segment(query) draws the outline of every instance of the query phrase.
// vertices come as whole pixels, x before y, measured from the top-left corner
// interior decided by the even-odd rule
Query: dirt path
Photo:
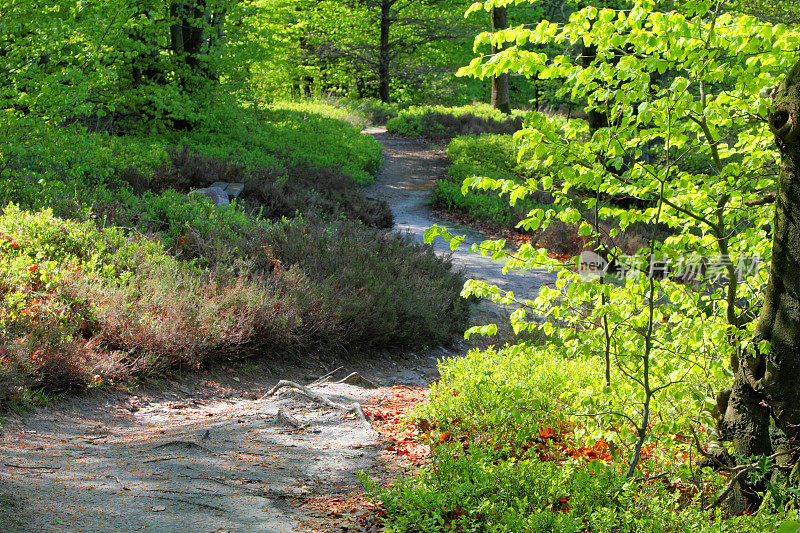
[[[256,400],[281,378],[308,384],[331,370],[332,362],[309,358],[303,361],[274,362],[235,371],[224,367],[170,382],[129,390],[114,388],[68,399],[24,416],[10,416],[0,434],[0,532],[226,532],[356,531],[355,526],[335,513],[315,510],[314,501],[345,496],[358,490],[355,472],[363,469],[379,476],[397,468],[397,459],[386,455],[376,433],[351,416],[317,405],[292,392],[262,401]],[[386,161],[380,177],[367,194],[387,199],[395,211],[397,227],[420,238],[425,228],[436,222],[427,205],[428,190],[446,167],[443,155],[416,143],[390,137],[381,130],[370,131],[384,143]],[[334,377],[357,371],[380,388],[329,383],[314,388],[338,401],[379,405],[392,385],[424,386],[437,376],[436,359],[452,355],[442,347],[420,354],[350,361]],[[490,261],[458,251],[453,261],[470,275],[492,281],[521,294],[532,294],[542,283],[552,282],[552,275],[536,272],[502,278],[499,267]],[[279,409],[306,425],[301,430],[286,423]],[[444,253],[450,249],[440,241],[436,248]],[[448,224],[452,231],[470,233],[465,229]],[[473,242],[482,237],[469,233]]]
[[[0,440],[0,532],[244,532],[346,531],[348,526],[340,518],[307,505],[320,496],[349,494],[359,488],[355,473],[362,469],[378,475],[394,467],[394,459],[384,452],[377,434],[354,417],[316,404],[291,391],[263,401],[256,400],[282,378],[308,383],[327,372],[322,363],[310,359],[303,364],[289,363],[249,368],[246,374],[226,368],[132,391],[105,391],[65,400],[25,416],[8,419]],[[435,360],[449,354],[441,349],[426,353],[382,361],[351,363],[334,375],[339,379],[354,369],[380,388],[328,383],[313,388],[339,402],[379,405],[390,384],[423,386],[436,377]],[[280,420],[279,408],[307,427],[299,430]]]
[[[443,150],[433,148],[420,142],[390,135],[384,128],[372,128],[364,131],[374,136],[383,144],[384,165],[375,183],[364,191],[369,197],[386,199],[392,207],[395,217],[395,230],[410,232],[421,243],[425,229],[435,224],[447,228],[453,235],[465,235],[466,239],[459,249],[453,252],[453,261],[456,266],[463,269],[469,277],[486,281],[523,298],[534,298],[542,285],[555,285],[556,274],[544,270],[514,271],[503,274],[501,263],[468,251],[469,244],[479,243],[487,238],[468,226],[436,218],[429,205],[429,197],[436,180],[446,172],[447,160]],[[433,243],[436,251],[441,254],[451,253],[449,243],[438,237]],[[490,310],[497,311],[491,306],[485,306]]]

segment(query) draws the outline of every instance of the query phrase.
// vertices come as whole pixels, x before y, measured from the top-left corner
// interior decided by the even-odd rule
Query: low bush
[[[321,214],[333,220],[343,217],[361,221],[366,225],[391,229],[394,219],[387,203],[366,198],[356,183],[336,168],[317,168],[305,163],[297,163],[284,169],[266,168],[249,169],[233,163],[205,156],[190,150],[186,144],[181,149],[173,150],[169,161],[155,169],[152,178],[144,177],[134,169],[128,169],[122,176],[137,194],[170,190],[188,192],[194,189],[207,187],[216,182],[235,182],[244,184],[244,190],[237,200],[248,212],[258,212],[261,217],[277,220],[283,217],[293,217],[296,213]]]
[[[458,107],[430,106],[413,106],[400,111],[397,116],[389,120],[386,125],[388,131],[395,134],[409,136],[420,136],[429,140],[438,141],[451,139],[460,135],[466,135],[486,133],[503,134],[511,134],[522,128],[524,112],[516,112],[509,116],[487,105]]]
[[[574,533],[588,531],[595,533],[641,533],[662,532],[727,533],[776,531],[783,519],[779,516],[757,516],[727,517],[720,511],[705,511],[666,482],[654,481],[627,482],[620,470],[599,460],[562,462],[531,459],[506,460],[480,446],[472,446],[466,453],[450,445],[439,445],[430,462],[416,477],[400,480],[388,488],[380,488],[367,480],[363,480],[367,493],[386,514],[384,520],[385,531],[392,533],[441,533],[459,531],[502,533]],[[689,495],[691,488],[680,487]]]
[[[290,222],[277,225],[267,241],[276,257],[287,264],[296,264],[314,280],[326,280],[338,315],[345,321],[342,333],[352,343],[368,346],[414,346],[442,344],[463,332],[469,317],[469,302],[455,297],[465,282],[461,274],[451,271],[451,263],[436,256],[431,248],[415,244],[412,238],[383,232],[346,221],[340,221],[327,227]]]
[[[446,342],[465,328],[469,304],[458,297],[464,279],[428,249],[411,243],[406,239],[344,219],[327,226],[301,218],[274,223],[169,190],[161,195],[142,200],[141,225],[161,226],[161,236],[113,227],[100,228],[91,221],[59,219],[49,210],[30,212],[9,204],[0,217],[0,349],[0,374],[24,376],[27,385],[53,391],[81,389],[94,377],[121,379],[177,367],[197,368],[210,358],[266,356],[280,352],[303,353],[318,349],[336,353],[391,346],[415,346]],[[6,379],[3,386],[11,387],[14,380]]]
[[[539,346],[527,345],[477,351],[440,363],[442,379],[433,386],[428,401],[418,405],[408,423],[420,433],[420,441],[432,447],[431,460],[416,474],[382,488],[362,475],[366,492],[384,512],[383,524],[388,532],[424,532],[479,531],[511,533],[548,531],[570,533],[581,531],[604,532],[749,532],[775,531],[787,514],[733,517],[718,509],[711,511],[704,509],[728,482],[727,476],[691,465],[693,441],[684,435],[654,435],[645,448],[636,479],[625,478],[632,426],[607,424],[601,415],[574,416],[583,400],[608,394],[596,355],[582,356],[557,347],[558,339],[542,339]],[[680,390],[658,403],[659,415],[667,423],[674,412],[696,410],[692,400],[681,391],[695,385],[681,384]],[[624,435],[620,440],[597,439],[596,432]],[[624,403],[617,398],[611,405],[620,408]]]

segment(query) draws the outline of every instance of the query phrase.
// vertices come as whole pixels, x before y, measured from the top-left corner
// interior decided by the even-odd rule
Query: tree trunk
[[[381,0],[380,34],[379,61],[378,69],[379,79],[379,97],[385,103],[390,103],[390,33],[392,22],[392,17],[391,8],[394,2],[391,0]]]
[[[209,36],[205,26],[210,23],[211,16],[206,5],[206,0],[183,0],[179,2],[173,2],[170,7],[170,12],[173,22],[170,28],[171,44],[172,50],[176,57],[188,67],[191,74],[198,75],[207,78],[211,77],[211,70],[203,57],[208,55]],[[223,35],[224,18],[214,30],[219,36]],[[182,81],[186,86],[186,79]]]
[[[507,73],[492,76],[491,83],[491,105],[495,108],[507,114],[511,112],[509,93],[509,77]],[[495,32],[504,29],[508,27],[506,7],[494,7],[491,9],[492,31]],[[492,45],[492,54],[496,54],[502,51],[502,47],[498,46]]]
[[[593,133],[599,129],[609,126],[606,113],[597,109],[589,109],[587,113],[588,115],[588,122],[590,133]],[[597,46],[593,45],[587,46],[582,43],[581,60],[582,67],[590,67],[595,60],[597,52]]]
[[[735,381],[721,426],[722,435],[733,442],[735,452],[745,458],[783,453],[776,458],[777,476],[785,480],[798,458],[797,447],[800,435],[800,274],[800,156],[800,62],[794,67],[773,95],[774,111],[769,117],[769,124],[781,154],[781,171],[777,181],[771,266],[764,302],[756,329],[754,342],[769,341],[769,347],[762,352],[756,347],[734,363]],[[734,492],[733,512],[752,511],[758,507],[760,498],[749,481],[743,481]]]

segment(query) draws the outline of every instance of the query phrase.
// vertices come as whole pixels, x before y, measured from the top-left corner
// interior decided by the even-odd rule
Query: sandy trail
[[[357,531],[356,525],[338,517],[313,512],[307,504],[319,496],[343,496],[360,489],[354,473],[361,469],[377,475],[397,467],[398,459],[385,453],[375,432],[342,413],[314,404],[291,391],[261,402],[255,400],[281,378],[308,383],[332,369],[321,360],[264,363],[239,376],[226,368],[185,376],[178,382],[152,384],[135,390],[106,390],[71,398],[22,416],[10,416],[0,435],[0,532],[240,532]],[[411,232],[420,240],[425,229],[436,222],[456,232],[468,234],[468,243],[483,239],[466,228],[436,220],[427,205],[428,192],[447,165],[443,154],[416,142],[395,138],[378,129],[370,131],[384,144],[385,167],[367,194],[388,200],[395,213],[398,230]],[[351,361],[336,377],[355,371],[380,386],[376,390],[341,384],[327,384],[314,389],[341,402],[379,403],[390,385],[425,385],[437,377],[436,359],[452,355],[442,348],[419,354]],[[471,276],[491,281],[522,295],[533,295],[543,283],[552,283],[554,275],[538,271],[502,277],[498,264],[459,250],[452,259]],[[307,425],[302,431],[283,424],[277,414],[280,408]],[[450,248],[439,239],[436,249],[445,254]]]
[[[281,378],[308,383],[326,372],[321,364],[309,361],[305,368],[293,363],[282,364],[277,375],[262,365],[241,376],[226,369],[187,376],[180,381],[148,386],[130,394],[120,391],[98,392],[64,400],[7,422],[0,441],[0,532],[247,532],[344,531],[355,526],[305,506],[314,497],[347,494],[360,489],[355,473],[361,469],[379,475],[392,466],[393,458],[384,451],[376,432],[360,423],[355,417],[314,403],[291,390],[262,401],[256,400]],[[443,349],[392,361],[352,363],[336,374],[338,379],[354,369],[380,386],[376,388],[327,383],[313,388],[338,402],[378,406],[389,385],[401,384],[422,386],[436,377],[435,359],[448,355]],[[280,421],[279,408],[307,427],[299,430]]]

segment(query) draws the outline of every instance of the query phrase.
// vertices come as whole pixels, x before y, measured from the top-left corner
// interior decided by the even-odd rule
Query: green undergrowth
[[[59,199],[63,202],[76,201],[85,205],[109,200],[108,186],[131,168],[150,182],[175,151],[185,147],[191,152],[251,171],[269,169],[278,177],[287,176],[286,169],[294,167],[325,168],[341,174],[362,185],[371,183],[381,163],[381,145],[370,136],[360,134],[361,127],[344,121],[349,112],[326,104],[313,102],[282,102],[257,110],[245,110],[238,107],[211,109],[206,123],[189,131],[118,136],[107,133],[90,133],[82,126],[55,128],[36,118],[20,116],[10,111],[1,111],[0,119],[0,205],[13,201],[32,207],[44,207]]]
[[[600,461],[563,463],[532,460],[505,460],[482,448],[474,447],[465,455],[455,456],[448,446],[440,446],[435,451],[430,463],[415,478],[398,480],[391,488],[380,488],[364,478],[367,494],[386,511],[385,531],[392,533],[484,532],[491,533],[731,533],[776,531],[783,519],[775,516],[759,517],[750,516],[727,518],[719,511],[701,511],[695,506],[687,507],[662,483],[627,482],[623,472]]]
[[[440,362],[441,380],[432,387],[428,401],[418,405],[408,421],[423,432],[419,439],[432,447],[432,456],[419,472],[383,488],[362,474],[361,480],[369,497],[382,509],[387,532],[561,532],[565,533],[736,532],[774,531],[786,517],[786,512],[762,516],[731,517],[719,509],[704,509],[723,489],[728,479],[708,469],[690,465],[692,443],[681,433],[649,439],[641,465],[633,479],[625,476],[633,431],[625,422],[610,425],[604,416],[579,416],[586,399],[609,394],[603,382],[603,369],[595,358],[575,355],[553,346],[554,339],[541,338],[538,343],[470,352],[467,356]],[[676,391],[656,407],[657,416],[668,420],[677,413],[696,409],[691,400]],[[607,440],[597,439],[596,434],[605,434]]]
[[[477,176],[520,182],[526,180],[527,172],[517,160],[517,153],[512,135],[482,134],[458,136],[447,145],[447,156],[450,163],[445,178],[438,180],[432,195],[433,205],[438,208],[461,213],[478,220],[490,222],[502,227],[515,228],[519,222],[525,218],[531,209],[539,208],[543,205],[534,199],[525,199],[517,202],[514,206],[510,205],[507,195],[501,196],[493,191],[464,190],[464,181]]]
[[[487,105],[475,105],[458,107],[432,106],[413,106],[402,110],[385,124],[390,133],[407,136],[419,136],[434,141],[448,140],[461,135],[488,133],[505,134],[511,134],[521,129],[525,112],[515,110],[511,115],[507,115]]]

